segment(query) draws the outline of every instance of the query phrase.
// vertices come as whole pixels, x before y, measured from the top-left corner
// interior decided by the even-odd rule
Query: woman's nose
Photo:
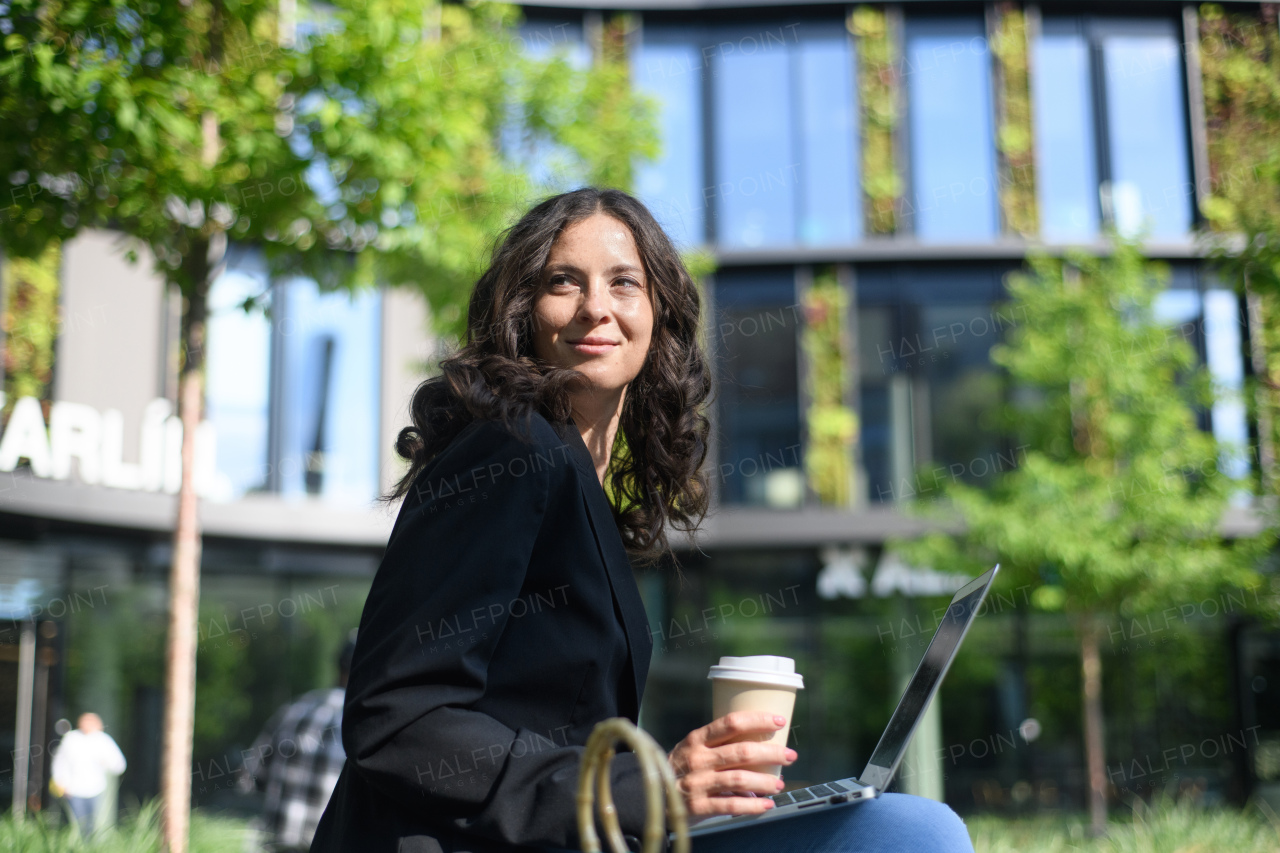
[[[608,302],[607,286],[600,282],[591,282],[585,289],[579,308],[580,318],[584,321],[588,321],[594,324],[607,315],[610,309]]]

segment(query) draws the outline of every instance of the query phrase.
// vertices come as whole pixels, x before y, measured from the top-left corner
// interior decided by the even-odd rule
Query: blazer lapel
[[[585,502],[597,545],[606,569],[614,596],[618,603],[629,647],[635,689],[634,698],[637,715],[650,662],[652,639],[648,629],[648,620],[629,560],[606,495],[597,475],[592,457],[574,422],[570,420],[565,424],[551,424],[568,447],[582,484]]]

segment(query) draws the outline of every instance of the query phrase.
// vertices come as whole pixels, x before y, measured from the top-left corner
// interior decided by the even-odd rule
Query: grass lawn
[[[1140,811],[1113,809],[1110,833],[1105,839],[1086,838],[1087,819],[1082,815],[1018,819],[979,815],[966,821],[977,853],[1280,853],[1280,818],[1263,816],[1256,811],[1207,810],[1164,802],[1154,808],[1142,806]],[[157,808],[153,801],[136,814],[124,816],[117,828],[88,841],[81,841],[70,827],[48,824],[43,818],[29,819],[18,825],[7,814],[0,819],[0,851],[29,851],[33,853],[158,853],[159,845]],[[256,849],[244,820],[193,813],[190,853],[245,853]]]
[[[1280,821],[1274,815],[1265,816],[1254,810],[1247,811],[1198,809],[1190,805],[1165,802],[1153,807],[1141,805],[1137,811],[1122,808],[1112,809],[1109,834],[1104,838],[1091,839],[1086,836],[1087,817],[1083,815],[1052,818],[1007,819],[989,816],[973,817],[966,821],[977,853],[1280,853]]]
[[[10,814],[5,814],[0,820],[0,851],[23,851],[29,853],[158,853],[160,847],[157,803],[153,801],[134,814],[124,816],[114,830],[107,830],[88,840],[81,840],[74,829],[61,822],[48,821],[45,816],[29,817],[20,824],[14,822]],[[205,815],[197,811],[192,814],[189,853],[244,853],[250,833],[246,821]]]

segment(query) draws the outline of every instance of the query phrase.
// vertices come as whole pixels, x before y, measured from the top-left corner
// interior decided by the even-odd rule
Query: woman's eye
[[[614,283],[624,285],[630,285],[634,287],[639,288],[640,284],[636,281],[632,279],[626,278],[621,278]]]

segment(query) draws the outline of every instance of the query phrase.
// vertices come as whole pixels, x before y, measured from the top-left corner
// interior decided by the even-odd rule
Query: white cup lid
[[[711,666],[708,679],[723,679],[756,682],[767,685],[803,689],[803,677],[795,672],[795,663],[793,658],[769,655],[742,656],[721,656],[719,664]]]

